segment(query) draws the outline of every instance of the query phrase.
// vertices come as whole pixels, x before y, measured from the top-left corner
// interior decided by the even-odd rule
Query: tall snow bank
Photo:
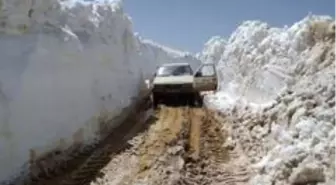
[[[99,137],[97,133],[99,129],[98,121],[101,115],[109,114],[109,118],[119,114],[123,109],[131,104],[131,99],[137,95],[143,74],[150,74],[158,63],[169,61],[173,62],[183,60],[189,62],[197,61],[193,57],[172,56],[171,53],[152,44],[147,48],[149,44],[144,43],[134,36],[129,17],[123,13],[122,6],[119,1],[114,2],[77,4],[72,1],[42,0],[0,0],[0,7],[0,149],[0,181],[6,179],[20,169],[22,165],[46,152],[56,148],[64,149],[68,147],[74,142],[89,144],[96,141]]]
[[[232,129],[233,145],[237,144],[241,146],[249,158],[255,172],[250,184],[270,185],[291,184],[334,184],[335,180],[335,114],[334,110],[335,104],[335,24],[331,17],[310,15],[299,22],[288,28],[272,28],[265,23],[257,21],[247,21],[242,24],[221,47],[225,48],[223,52],[218,54],[210,49],[203,51],[206,55],[220,57],[218,64],[218,70],[221,82],[220,92],[212,96],[208,95],[206,99],[210,105],[223,111],[227,117],[232,119]]]
[[[217,62],[221,59],[222,53],[223,53],[227,42],[226,39],[222,38],[219,36],[215,36],[211,38],[205,43],[203,51],[201,53],[197,53],[196,56],[198,58],[202,61],[205,62],[212,62],[216,63]]]
[[[200,56],[203,61],[210,58],[219,59],[214,61],[218,63],[218,67],[220,82],[220,89],[224,91],[234,88],[237,94],[243,96],[249,100],[259,103],[273,99],[279,90],[284,87],[292,81],[292,74],[294,71],[288,68],[299,64],[301,59],[300,54],[308,49],[314,44],[313,37],[321,37],[312,35],[312,29],[331,29],[331,27],[325,28],[321,28],[324,26],[313,26],[313,22],[332,22],[331,17],[323,16],[316,16],[310,15],[290,27],[278,28],[272,28],[266,23],[258,21],[246,21],[240,25],[227,41],[223,38],[216,36],[209,40]],[[324,32],[322,30],[317,33]]]

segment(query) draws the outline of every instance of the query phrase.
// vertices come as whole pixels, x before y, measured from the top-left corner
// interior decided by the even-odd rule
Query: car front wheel
[[[156,109],[159,103],[159,97],[156,93],[152,93],[152,96],[153,108]]]
[[[198,92],[195,96],[195,103],[198,107],[202,107],[203,105],[203,98]]]

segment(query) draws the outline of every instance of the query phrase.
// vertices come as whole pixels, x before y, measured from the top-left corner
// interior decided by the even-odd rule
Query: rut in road
[[[125,111],[123,122],[117,126],[109,133],[105,127],[102,126],[101,133],[105,135],[101,141],[93,145],[86,146],[81,150],[70,150],[60,154],[56,158],[53,156],[49,156],[41,158],[35,163],[30,166],[30,172],[26,175],[15,179],[14,180],[4,185],[84,185],[88,184],[99,176],[100,170],[108,164],[114,156],[126,149],[131,147],[132,145],[128,143],[137,133],[142,132],[147,129],[147,127],[150,123],[155,122],[155,116],[148,116],[151,111],[148,109],[150,105],[148,96],[144,95],[134,103],[134,107],[129,111]],[[107,120],[102,124],[112,124],[114,120]],[[74,148],[77,149],[78,145],[76,145],[70,149]],[[60,160],[58,157],[62,157]]]
[[[251,174],[247,168],[248,164],[240,151],[238,146],[234,147],[224,147],[230,132],[225,128],[223,128],[223,122],[227,121],[225,118],[219,121],[213,112],[202,108],[178,107],[170,107],[162,106],[155,113],[151,122],[144,124],[135,124],[127,122],[119,127],[89,156],[84,156],[83,162],[75,166],[76,168],[72,170],[64,170],[65,174],[54,179],[49,179],[31,183],[38,185],[42,184],[55,185],[149,185],[199,185],[246,184]],[[149,126],[146,131],[138,132]],[[134,121],[134,118],[127,121]]]
[[[133,147],[117,156],[102,170],[104,176],[91,183],[93,185],[127,185],[131,184],[156,185],[171,185],[232,184],[245,184],[249,180],[250,174],[249,170],[246,168],[247,164],[243,158],[238,147],[228,148],[223,146],[229,133],[222,128],[223,124],[218,121],[212,112],[201,108],[177,107],[162,107],[157,113],[157,121],[144,133],[139,135],[132,141]]]

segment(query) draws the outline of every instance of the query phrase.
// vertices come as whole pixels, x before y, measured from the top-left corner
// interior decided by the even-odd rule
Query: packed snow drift
[[[255,175],[250,184],[270,185],[275,184],[302,184],[317,183],[334,184],[335,180],[335,111],[335,23],[331,17],[310,15],[290,27],[280,28],[272,28],[268,24],[258,21],[245,21],[227,40],[220,37],[214,37],[205,45],[205,49],[198,55],[200,59],[217,63],[220,82],[220,91],[213,95],[207,95],[206,100],[208,105],[220,110],[233,121],[232,128],[233,132],[232,139],[232,145],[240,143],[249,157],[251,164],[255,170]]]
[[[119,114],[123,109],[131,104],[133,98],[138,95],[139,87],[145,78],[150,76],[156,66],[161,63],[185,61],[196,65],[201,62],[188,53],[168,49],[153,42],[142,39],[133,33],[130,18],[125,14],[119,1],[100,3],[84,3],[76,4],[72,1],[44,0],[0,0],[0,153],[0,181],[18,173],[22,165],[50,150],[56,148],[64,149],[71,145],[75,140],[88,144],[96,141],[98,126],[97,122],[100,117],[107,114],[111,117]]]

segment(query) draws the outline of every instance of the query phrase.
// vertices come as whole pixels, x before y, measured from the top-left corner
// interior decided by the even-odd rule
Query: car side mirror
[[[199,71],[195,73],[195,77],[201,77],[202,75],[203,74]]]

